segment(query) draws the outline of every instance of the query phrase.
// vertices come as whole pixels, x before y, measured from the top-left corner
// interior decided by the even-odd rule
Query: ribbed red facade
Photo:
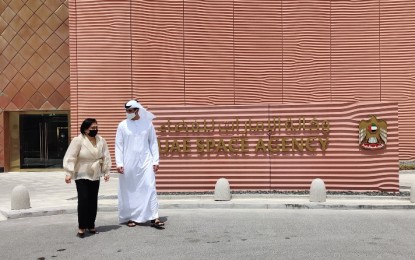
[[[356,103],[318,103],[275,105],[227,106],[177,106],[152,108],[153,112],[158,115],[155,124],[161,145],[162,167],[158,176],[158,188],[162,190],[212,190],[218,178],[228,178],[232,189],[288,190],[308,189],[313,179],[320,178],[324,180],[329,190],[372,190],[399,191],[398,167],[399,143],[398,136],[397,103],[362,102]],[[358,144],[359,121],[369,119],[368,111],[388,123],[387,149],[371,151],[360,148]],[[304,140],[308,138],[315,138],[310,145],[315,151],[293,148],[292,139]],[[319,123],[315,129],[310,129],[310,123],[314,118]],[[323,122],[329,122],[328,132],[322,131]],[[322,149],[318,137],[326,142],[326,149]],[[245,152],[241,151],[241,139],[245,139]],[[187,153],[183,148],[183,140],[187,140]],[[293,129],[286,125],[288,121],[292,122]],[[211,140],[212,150],[206,147]],[[286,148],[282,148],[284,140]]]
[[[350,102],[360,109],[356,115],[351,112],[355,108],[346,106],[343,113],[364,119],[369,115],[378,113],[371,107],[365,107],[364,102],[376,102],[381,108],[384,101],[399,104],[399,124],[394,125],[399,133],[399,147],[388,160],[395,163],[380,168],[365,176],[355,176],[345,163],[335,159],[343,157],[354,160],[341,153],[328,157],[322,157],[316,165],[312,166],[308,155],[303,155],[295,162],[277,157],[251,171],[251,177],[234,185],[241,189],[273,188],[282,189],[305,188],[311,179],[321,173],[329,181],[331,189],[380,189],[397,190],[396,175],[391,178],[391,168],[397,169],[397,156],[402,160],[414,160],[415,140],[412,128],[415,109],[413,89],[415,74],[415,50],[411,40],[415,38],[415,2],[410,0],[389,1],[385,0],[343,1],[302,0],[288,1],[249,0],[233,1],[214,0],[210,1],[194,0],[189,1],[167,0],[146,1],[142,0],[119,1],[71,0],[70,5],[71,104],[72,135],[76,134],[78,126],[85,117],[97,117],[101,126],[101,131],[113,147],[116,124],[124,118],[123,104],[127,99],[136,98],[156,112],[171,114],[180,118],[187,116],[187,110],[195,106],[214,111],[221,105],[244,105],[248,106],[232,113],[238,114],[254,105],[269,106],[277,111],[288,104],[324,102],[319,116],[332,118],[322,108],[338,102]],[[177,190],[192,189],[204,190],[212,189],[213,177],[200,177],[199,173],[191,172],[183,178],[169,170],[174,163],[162,157],[162,169],[158,181],[160,188]],[[291,174],[286,168],[293,163],[314,171],[295,177],[298,181],[284,182]],[[371,158],[359,165],[369,171],[378,163],[377,159]],[[218,173],[231,167],[233,159],[216,167]],[[325,170],[328,164],[338,168],[337,172]],[[185,185],[186,181],[191,183],[200,178],[200,185]],[[169,110],[171,106],[182,106],[180,112]],[[386,109],[378,112],[394,114],[393,110]],[[261,113],[265,116],[270,114],[265,108]],[[364,184],[348,183],[355,179]],[[389,121],[393,122],[398,119],[396,114]],[[367,176],[375,176],[376,184]],[[236,179],[239,171],[233,170]],[[306,106],[300,106],[306,112]]]

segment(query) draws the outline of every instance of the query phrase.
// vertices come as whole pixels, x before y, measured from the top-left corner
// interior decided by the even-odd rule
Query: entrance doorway
[[[37,168],[62,168],[63,166],[62,161],[68,146],[69,135],[68,134],[68,118],[67,114],[19,114],[19,128],[20,150],[20,169]]]

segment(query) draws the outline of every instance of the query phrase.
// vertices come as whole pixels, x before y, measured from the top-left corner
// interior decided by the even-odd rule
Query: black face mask
[[[97,135],[98,131],[99,130],[90,130],[88,134],[90,137],[95,137]]]

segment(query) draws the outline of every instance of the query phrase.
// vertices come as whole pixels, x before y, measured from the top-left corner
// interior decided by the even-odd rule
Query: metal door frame
[[[20,115],[44,115],[42,114],[66,115],[68,120],[68,126],[67,124],[68,132],[68,144],[70,141],[70,111],[60,111],[39,110],[37,111],[4,111],[8,113],[8,135],[5,139],[10,141],[9,146],[9,167],[8,171],[49,171],[64,170],[61,168],[20,168],[20,125],[19,121]]]

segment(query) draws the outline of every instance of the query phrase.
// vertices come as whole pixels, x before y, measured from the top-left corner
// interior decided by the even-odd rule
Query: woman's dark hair
[[[80,130],[81,134],[85,135],[85,131],[94,123],[97,123],[96,119],[92,118],[86,118],[83,122],[80,127]]]

